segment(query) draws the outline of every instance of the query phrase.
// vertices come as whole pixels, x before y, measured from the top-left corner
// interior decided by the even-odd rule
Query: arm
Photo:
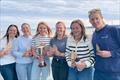
[[[110,27],[110,31],[109,32],[111,39],[112,37],[111,41],[115,42],[110,45],[114,45],[113,46],[109,46],[112,47],[109,51],[103,50],[97,51],[97,55],[98,55],[104,58],[114,57],[118,58],[116,57],[120,57],[120,28],[118,28],[114,26],[115,27]]]
[[[117,27],[113,28],[111,32],[111,36],[113,37],[117,44],[115,45],[119,47],[115,49],[110,51],[113,58],[114,57],[120,57],[120,28],[115,28]]]
[[[5,55],[4,50],[4,46],[5,44],[3,39],[0,39],[0,57],[3,57]]]
[[[23,57],[24,53],[25,52],[19,51],[19,44],[20,44],[18,40],[19,39],[15,39],[13,42],[13,48],[12,46],[13,55],[17,58]]]
[[[3,56],[8,54],[11,53],[11,44],[9,45],[5,42],[7,42],[6,39],[7,38],[4,38],[0,40],[0,57],[4,57]]]
[[[73,67],[70,65],[72,64],[70,54],[71,56],[69,46],[69,40],[67,40],[66,49],[65,55],[66,59],[67,62],[69,67]]]
[[[4,50],[1,50],[0,53],[0,57],[3,57],[5,54]]]
[[[64,57],[65,55],[65,54],[59,51],[56,45],[55,47],[53,47],[55,51],[54,50],[54,55]]]
[[[85,63],[87,68],[92,66],[95,62],[94,57],[95,57],[92,44],[91,40],[89,41],[88,42],[89,54],[90,58],[89,56],[89,59],[84,62]]]
[[[92,66],[93,66],[94,62],[95,62],[94,57],[93,47],[91,41],[88,41],[87,43],[89,51],[88,55],[89,55],[88,59],[84,60],[80,60],[79,62],[76,62],[76,67],[81,70],[86,69],[84,68],[88,68]]]
[[[33,37],[32,42],[31,52],[34,57],[37,58],[38,56],[36,53],[36,46],[35,37],[34,39]]]
[[[12,51],[11,50],[3,48],[4,49],[0,50],[0,57],[4,57],[3,56],[8,54]]]

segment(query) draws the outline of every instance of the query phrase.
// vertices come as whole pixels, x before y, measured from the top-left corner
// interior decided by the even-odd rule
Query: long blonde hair
[[[64,22],[60,21],[59,20],[56,24],[56,26],[61,23],[63,25],[65,30],[64,31],[63,36],[65,36],[66,31],[66,27]],[[54,38],[57,38],[57,32],[55,32],[55,34]]]
[[[47,28],[48,33],[48,37],[51,37],[52,32],[50,28],[46,22],[39,22],[37,28],[35,36],[32,38],[35,38],[38,34],[39,36],[39,31],[38,30],[40,25],[45,25]]]

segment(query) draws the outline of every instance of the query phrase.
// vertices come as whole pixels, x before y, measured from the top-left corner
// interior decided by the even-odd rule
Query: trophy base
[[[47,65],[44,61],[44,64],[41,63],[37,66],[42,67],[46,67]]]

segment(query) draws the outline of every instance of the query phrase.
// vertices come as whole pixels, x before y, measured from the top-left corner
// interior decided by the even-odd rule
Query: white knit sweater
[[[87,68],[92,66],[94,63],[94,54],[92,45],[91,40],[87,39],[84,41],[83,38],[78,42],[76,42],[72,36],[69,36],[67,42],[66,49],[66,53],[65,54],[68,65],[71,67],[71,59],[70,55],[72,51],[76,51],[75,52],[77,55],[77,60],[79,60],[75,62],[79,63],[78,62],[80,63],[81,61],[85,63],[87,66]]]

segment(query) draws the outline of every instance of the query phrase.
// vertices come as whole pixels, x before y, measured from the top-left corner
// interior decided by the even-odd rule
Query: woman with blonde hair
[[[53,56],[52,65],[52,71],[54,80],[67,80],[68,76],[68,67],[65,57],[65,49],[67,38],[66,33],[65,35],[66,29],[66,27],[64,23],[65,22],[59,21],[56,23],[56,29],[55,36],[51,39],[50,44],[54,49],[56,46],[56,49]]]
[[[48,78],[50,74],[50,60],[48,56],[43,52],[39,51],[39,47],[49,45],[51,33],[51,29],[49,28],[48,24],[44,22],[40,22],[38,25],[35,36],[33,37],[32,44],[32,50],[34,58],[33,59],[33,63],[31,76],[31,80],[48,80]],[[44,61],[43,65],[40,65],[40,64],[43,59]]]

